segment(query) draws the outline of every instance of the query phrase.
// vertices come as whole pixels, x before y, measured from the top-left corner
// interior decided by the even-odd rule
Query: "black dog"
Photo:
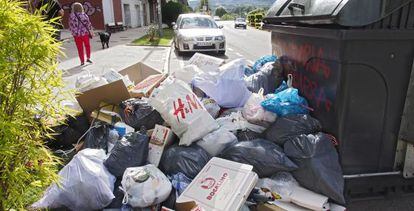
[[[111,33],[109,32],[99,32],[100,39],[102,46],[103,50],[105,47],[105,43],[108,49],[109,47],[109,42],[111,35]]]

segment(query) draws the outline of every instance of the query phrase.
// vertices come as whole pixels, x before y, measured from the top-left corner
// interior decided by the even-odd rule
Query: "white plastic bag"
[[[103,164],[106,155],[103,149],[84,149],[74,156],[74,158],[59,172],[61,187],[53,183],[46,191],[43,197],[31,206],[38,209],[43,208],[58,208],[64,206],[72,210],[97,210],[102,209],[110,204],[115,197],[113,194],[114,184],[116,178],[107,171]]]
[[[265,109],[261,106],[261,102],[266,98],[263,95],[263,89],[260,89],[258,93],[253,93],[250,97],[249,99],[244,106],[242,111],[243,117],[247,119],[250,122],[254,123],[267,122],[271,123],[275,121],[277,116],[275,113],[264,110]]]
[[[217,155],[223,151],[226,147],[234,143],[237,143],[237,137],[232,133],[224,129],[219,129],[215,131],[214,131],[206,136],[201,140],[195,143],[204,149],[206,151],[213,157]]]
[[[200,89],[210,97],[216,101],[221,107],[228,108],[243,107],[246,102],[252,93],[247,89],[247,88],[243,78],[244,77],[245,59],[238,59],[224,65],[220,67],[218,72],[214,71],[201,73],[196,75],[193,80],[193,85]]]
[[[191,83],[192,80],[195,75],[203,72],[202,70],[195,65],[186,65],[188,66],[184,66],[184,68],[176,70],[172,74],[175,78],[179,79],[187,83]]]
[[[244,131],[248,129],[257,133],[262,133],[266,128],[261,126],[249,123],[245,118],[243,118],[242,114],[239,110],[239,112],[234,112],[227,116],[218,118],[216,120],[222,129],[224,129],[228,131],[235,132],[239,130]]]
[[[141,167],[135,167],[127,168],[124,173],[121,184],[124,195],[123,203],[131,205],[133,207],[138,207],[142,208],[157,204],[162,202],[166,200],[170,194],[172,187],[171,183],[165,175],[157,168],[153,164],[149,164]]]
[[[149,99],[149,103],[159,112],[164,120],[169,124],[176,135],[180,137],[180,145],[185,145],[189,146],[193,142],[197,141],[212,131],[218,129],[218,124],[207,111],[188,85],[183,81],[169,77],[162,83],[160,87],[154,90]]]
[[[82,75],[77,77],[75,85],[76,89],[80,92],[84,92],[101,86],[108,84],[108,81],[104,78],[95,76],[89,73],[88,74]]]

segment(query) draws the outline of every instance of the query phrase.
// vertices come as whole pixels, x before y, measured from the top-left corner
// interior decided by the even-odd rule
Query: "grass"
[[[154,38],[156,39],[152,41],[149,41],[149,39],[147,35],[133,41],[132,40],[132,44],[136,45],[149,46],[170,46],[174,35],[174,33],[173,29],[165,29],[163,30],[164,36],[160,38],[158,37]]]

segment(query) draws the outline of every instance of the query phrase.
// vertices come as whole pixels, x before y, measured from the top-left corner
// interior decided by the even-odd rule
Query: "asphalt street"
[[[226,38],[226,53],[224,56],[220,56],[213,52],[207,54],[213,56],[227,60],[233,60],[239,58],[244,58],[250,62],[253,62],[262,56],[265,55],[271,54],[271,36],[269,32],[255,29],[250,27],[246,29],[239,28],[235,29],[234,26],[234,21],[219,21],[218,24],[224,26],[223,31]],[[185,66],[187,61],[189,60],[194,53],[187,53],[181,56],[178,55],[176,51],[172,51],[171,59],[170,64],[170,73]]]

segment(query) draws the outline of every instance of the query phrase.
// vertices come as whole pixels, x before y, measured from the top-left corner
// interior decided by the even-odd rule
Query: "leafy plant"
[[[218,7],[215,11],[215,15],[220,17],[220,19],[223,15],[227,14],[227,10],[226,12],[225,8],[221,7]]]
[[[157,24],[151,24],[148,28],[146,32],[146,34],[150,42],[154,41],[157,36],[158,36],[159,28]]]
[[[44,145],[45,138],[50,136],[50,129],[47,122],[56,122],[65,112],[61,106],[60,99],[67,95],[63,90],[62,72],[57,67],[57,57],[60,52],[60,44],[53,39],[52,35],[55,31],[51,24],[56,23],[57,19],[44,22],[38,10],[33,15],[24,9],[23,1],[7,0],[0,0],[0,210],[22,209],[36,201],[47,186],[58,179],[56,172],[59,161]]]
[[[222,20],[224,21],[229,20],[235,20],[236,16],[232,14],[226,14],[222,16],[221,19]]]
[[[164,23],[165,23],[171,27],[172,27],[172,22],[175,22],[180,14],[184,13],[184,5],[181,4],[177,2],[170,1],[162,7],[162,19]]]

